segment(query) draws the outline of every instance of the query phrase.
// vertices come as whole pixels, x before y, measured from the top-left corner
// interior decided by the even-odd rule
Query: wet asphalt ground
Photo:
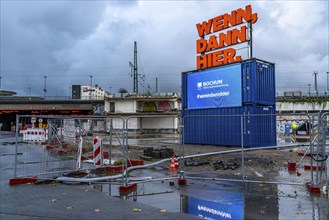
[[[6,191],[1,190],[1,211],[0,218],[3,219],[196,219],[198,218],[181,213],[171,213],[169,212],[161,213],[159,209],[140,203],[108,196],[97,190],[92,190],[85,186],[71,186],[59,184],[55,185],[43,185],[23,184],[18,186],[7,187]]]
[[[10,134],[1,134],[0,139],[0,214],[0,219],[130,219],[201,219],[194,216],[181,213],[182,209],[191,212],[195,211],[190,207],[196,200],[200,204],[206,204],[210,201],[217,201],[223,204],[227,203],[234,206],[234,212],[241,209],[242,216],[237,219],[329,219],[329,198],[322,195],[312,195],[302,186],[251,184],[246,185],[209,181],[199,181],[188,179],[187,187],[179,187],[176,180],[174,185],[170,186],[168,181],[153,182],[138,185],[138,194],[143,196],[137,197],[137,202],[118,198],[118,188],[112,185],[110,197],[109,194],[108,185],[70,185],[58,183],[38,184],[22,184],[13,186],[9,186],[9,179],[14,175],[14,162],[15,144],[11,143],[16,139]],[[304,171],[299,177],[294,173],[289,173],[285,169],[280,172],[280,180],[303,182],[309,179],[309,171]],[[149,176],[160,178],[168,169],[157,172],[153,170],[137,170],[131,173],[132,176]],[[147,194],[159,193],[160,192],[168,192],[155,195],[145,196]],[[181,201],[188,201],[187,204]]]
[[[0,144],[0,220],[15,219],[153,219],[199,219],[199,218],[179,212],[170,212],[155,208],[145,204],[118,198],[107,195],[99,190],[95,189],[89,185],[67,185],[58,183],[42,184],[24,184],[9,186],[9,180],[14,176],[14,161],[15,145],[11,143],[15,140],[12,136],[2,133]]]

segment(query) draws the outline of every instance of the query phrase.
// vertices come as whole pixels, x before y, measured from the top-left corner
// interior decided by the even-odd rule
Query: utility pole
[[[317,83],[317,76],[318,72],[314,71],[314,79],[315,83],[314,81],[315,85],[315,88],[316,96],[318,96],[318,92]]]
[[[247,25],[249,29],[249,33],[248,46],[248,50],[249,48],[248,53],[249,58],[250,60],[253,56],[253,52],[252,37],[252,23],[251,21],[247,23]]]
[[[130,61],[129,63],[130,69],[131,67],[131,72],[129,74],[132,78],[133,76],[133,93],[138,94],[138,82],[139,84],[138,76],[138,72],[137,55],[137,43],[135,40],[134,45],[134,63],[133,65]]]
[[[1,81],[2,77],[0,75],[0,91],[1,89]]]
[[[156,76],[156,91],[155,91],[157,95],[158,93],[158,78]]]
[[[47,78],[47,76],[44,76],[44,97],[46,100],[47,90],[46,84]]]
[[[28,87],[29,91],[29,96],[31,96],[31,87]]]
[[[308,84],[308,95],[309,97],[311,93],[310,92],[310,88],[311,84]]]
[[[151,88],[150,84],[147,84],[147,93],[151,94]]]
[[[69,87],[68,99],[70,99],[71,94],[72,92],[71,91],[71,87]]]
[[[133,64],[134,72],[134,90],[133,92],[137,94],[138,94],[138,71],[137,56],[137,43],[135,40],[134,45],[134,66]]]
[[[327,92],[329,92],[329,72],[327,72]]]
[[[92,77],[94,76],[90,75],[90,86],[89,90],[90,94],[89,93],[90,97],[90,101],[92,98]]]

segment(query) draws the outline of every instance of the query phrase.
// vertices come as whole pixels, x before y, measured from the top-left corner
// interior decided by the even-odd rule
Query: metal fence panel
[[[47,125],[48,133],[47,143],[17,143],[16,147],[17,151],[16,158],[15,176],[21,176],[45,174],[49,176],[70,171],[85,170],[93,171],[82,180],[91,182],[110,179],[119,180],[124,185],[137,181],[154,181],[165,178],[210,178],[216,180],[248,182],[265,182],[279,184],[303,185],[308,181],[313,185],[323,184],[327,180],[328,154],[327,142],[328,120],[327,115],[287,114],[250,114],[239,111],[234,115],[215,115],[210,110],[208,115],[189,115],[181,120],[176,115],[144,115],[119,119],[122,123],[122,127],[114,128],[114,118],[108,117],[63,118],[59,117],[45,117],[44,120]],[[79,143],[78,138],[83,137],[83,158],[88,159],[93,159],[93,139],[99,136],[104,144],[103,153],[107,152],[109,159],[118,162],[118,166],[122,168],[115,173],[124,174],[117,177],[112,173],[97,173],[99,166],[84,160],[80,169],[76,169]],[[135,168],[146,168],[160,172],[151,172],[153,176],[146,180],[145,177],[134,176],[122,171],[126,170],[132,173]],[[230,147],[207,140],[209,134],[230,140],[235,139],[235,145]],[[75,131],[76,138],[73,144],[64,141],[67,131],[71,132]],[[19,116],[17,123],[20,127],[17,132],[24,130],[22,122],[30,120],[32,116]],[[192,134],[186,133],[186,126],[195,126]],[[184,143],[185,139],[198,140],[198,143]],[[236,129],[227,129],[232,123],[236,123]],[[265,142],[272,142],[276,142],[272,145],[260,146]],[[81,181],[81,178],[74,178],[69,181]],[[112,166],[111,162],[100,167]],[[72,127],[64,129],[65,124]],[[258,113],[265,110],[250,112]]]
[[[43,178],[51,178],[56,175],[65,174],[81,170],[94,170],[100,165],[95,163],[94,158],[98,155],[95,155],[95,139],[98,138],[102,141],[102,147],[99,147],[100,152],[97,153],[102,157],[101,164],[104,166],[111,164],[111,150],[113,143],[122,146],[123,140],[122,132],[124,129],[124,124],[123,119],[116,118],[116,126],[120,129],[114,129],[114,118],[108,117],[79,117],[43,116],[39,115],[37,116],[17,116],[16,142],[15,172],[13,176],[17,177],[34,176],[36,175]],[[44,138],[40,142],[39,133],[44,134]],[[21,141],[19,141],[19,136],[23,136]],[[119,125],[121,119],[121,128]],[[121,153],[118,157],[122,157]]]

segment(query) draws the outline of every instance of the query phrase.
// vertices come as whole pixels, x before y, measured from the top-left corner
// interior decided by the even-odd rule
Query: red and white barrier
[[[101,166],[102,166],[103,162],[102,153],[102,139],[98,137],[96,137],[95,139],[94,137],[93,151],[94,165],[98,167]]]
[[[26,142],[31,142],[42,143],[46,142],[47,138],[47,133],[44,129],[34,128],[29,128],[23,132],[23,141]]]
[[[77,161],[76,168],[79,169],[81,168],[81,164],[82,152],[83,140],[82,136],[80,136],[79,141],[77,155]]]

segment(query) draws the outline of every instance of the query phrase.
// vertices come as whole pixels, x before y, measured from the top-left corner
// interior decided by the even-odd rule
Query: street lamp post
[[[313,75],[314,73],[314,81],[315,85],[314,83],[315,88],[316,96],[318,96],[318,92],[317,79],[318,72],[316,71],[314,71]]]
[[[71,87],[69,87],[68,99],[70,99],[71,95]]]
[[[329,72],[327,72],[327,92],[329,92]]]
[[[90,101],[92,98],[92,77],[94,76],[90,75],[90,86],[89,90],[90,94],[89,93],[90,97]]]
[[[44,78],[44,96],[46,100],[47,90],[47,86],[46,88],[47,84],[46,86],[47,76],[43,76]]]

